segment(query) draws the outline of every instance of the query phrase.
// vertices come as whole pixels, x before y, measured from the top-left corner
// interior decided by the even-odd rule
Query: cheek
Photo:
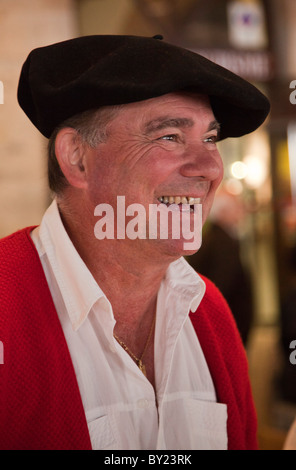
[[[215,160],[216,160],[217,172],[216,178],[213,180],[212,185],[213,190],[216,191],[223,179],[224,175],[224,168],[223,161],[218,151]]]
[[[216,189],[218,188],[222,181],[224,176],[224,166],[222,160],[221,161],[220,170],[219,177],[217,179],[216,185]]]
[[[91,167],[89,170],[88,179],[88,196],[93,205],[95,206],[101,203],[113,204],[113,195],[118,193],[118,189],[117,187],[118,183],[118,178],[117,174],[115,174],[113,165],[108,164],[103,161],[98,160]]]
[[[220,185],[223,179],[224,173],[224,168],[223,163],[221,157],[217,162],[219,168],[219,172],[217,173],[217,177],[212,182],[211,186],[206,202],[203,206],[203,223],[205,222],[209,214],[213,204],[215,198],[216,192]]]
[[[219,158],[218,162],[220,169],[221,174],[221,178],[220,182],[223,178],[224,174],[224,165],[223,160],[220,154],[219,153]]]
[[[158,147],[151,152],[148,159],[146,159],[144,166],[144,172],[152,178],[154,182],[158,181],[159,182],[165,181],[169,176],[177,171],[180,166],[180,162],[182,162],[182,157],[181,153],[173,152],[169,152]]]

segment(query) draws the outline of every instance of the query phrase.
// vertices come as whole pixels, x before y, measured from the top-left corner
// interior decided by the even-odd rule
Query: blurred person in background
[[[242,200],[237,196],[231,194],[224,188],[220,188],[217,193],[211,210],[201,248],[193,255],[188,257],[188,261],[193,268],[198,272],[208,277],[221,291],[227,301],[234,316],[244,344],[246,346],[253,318],[253,298],[251,280],[249,270],[242,257],[240,237],[240,229],[245,217],[245,212]]]

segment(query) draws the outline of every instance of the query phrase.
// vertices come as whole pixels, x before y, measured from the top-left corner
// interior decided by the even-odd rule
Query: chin
[[[163,255],[170,255],[173,259],[177,259],[183,256],[189,256],[194,254],[198,251],[201,246],[201,236],[197,239],[187,240],[183,239],[175,240],[163,240],[161,244],[162,246],[161,251]]]

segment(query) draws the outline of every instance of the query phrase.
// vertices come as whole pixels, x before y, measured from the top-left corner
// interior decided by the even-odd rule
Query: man
[[[5,361],[1,367],[0,444],[1,448],[67,449],[256,449],[256,421],[247,373],[247,361],[232,316],[222,296],[208,280],[203,280],[185,262],[183,255],[197,251],[185,249],[187,239],[182,230],[176,238],[170,222],[167,237],[149,236],[150,207],[174,207],[178,215],[186,213],[191,228],[199,218],[196,207],[202,205],[203,222],[207,216],[223,174],[223,166],[216,144],[219,139],[251,132],[263,122],[269,111],[268,100],[250,84],[200,56],[155,38],[112,36],[89,36],[75,39],[32,51],[22,69],[18,92],[20,105],[34,124],[49,140],[49,182],[55,196],[39,227],[22,230],[1,241],[1,339],[5,347]],[[132,212],[123,213],[118,201],[130,209],[136,206],[145,210],[146,219],[138,219],[138,237],[126,235]],[[97,216],[103,216],[102,203],[106,213],[113,208],[114,236],[102,236]],[[105,234],[113,227],[109,217],[105,219]]]

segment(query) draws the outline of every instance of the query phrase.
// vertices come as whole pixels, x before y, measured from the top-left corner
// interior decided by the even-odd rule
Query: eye
[[[161,137],[158,139],[156,140],[162,140],[171,141],[175,142],[178,141],[178,135],[174,134],[168,134],[170,135],[165,135]]]
[[[218,140],[218,136],[216,135],[211,135],[213,136],[206,137],[204,140],[204,142],[209,143],[216,144]]]

